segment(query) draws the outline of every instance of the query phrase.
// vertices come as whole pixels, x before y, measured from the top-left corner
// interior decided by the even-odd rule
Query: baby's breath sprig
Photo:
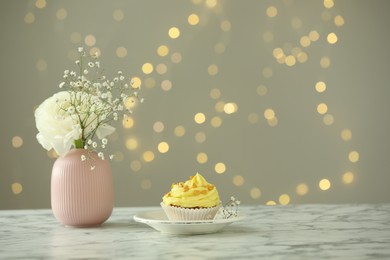
[[[220,209],[219,212],[219,214],[221,217],[226,219],[232,217],[237,217],[239,212],[238,209],[239,206],[241,202],[235,198],[236,197],[231,196],[229,201],[224,204],[223,205]]]
[[[106,158],[102,150],[106,149],[108,142],[107,136],[114,132],[116,129],[107,123],[113,121],[117,121],[123,117],[127,117],[133,113],[133,108],[138,102],[142,103],[144,99],[139,97],[140,86],[134,84],[134,80],[126,79],[122,71],[118,71],[116,76],[110,80],[103,73],[103,69],[101,69],[98,53],[90,55],[85,51],[83,47],[78,47],[79,59],[75,62],[78,67],[78,72],[65,70],[63,76],[63,81],[59,84],[59,88],[69,92],[69,99],[64,102],[57,101],[59,108],[63,115],[68,116],[72,119],[74,128],[78,129],[79,134],[78,138],[74,140],[74,147],[86,149],[90,152],[97,152],[99,158],[104,159]],[[87,156],[82,156],[81,160],[87,160]],[[108,157],[112,159],[113,155]]]

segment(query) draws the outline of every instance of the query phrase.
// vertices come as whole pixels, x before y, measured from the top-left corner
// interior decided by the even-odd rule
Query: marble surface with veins
[[[100,227],[88,228],[73,228],[63,226],[57,222],[50,210],[0,210],[0,259],[262,259],[390,259],[390,204],[367,204],[341,205],[300,205],[278,206],[241,206],[240,210],[247,215],[246,219],[228,226],[218,233],[202,235],[171,235],[161,233],[144,224],[135,222],[132,217],[139,212],[160,209],[155,207],[115,208],[109,220]]]

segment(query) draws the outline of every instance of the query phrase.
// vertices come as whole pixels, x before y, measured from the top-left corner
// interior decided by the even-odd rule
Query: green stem
[[[75,140],[74,143],[76,149],[83,149],[85,144],[83,139],[77,139],[79,140]]]

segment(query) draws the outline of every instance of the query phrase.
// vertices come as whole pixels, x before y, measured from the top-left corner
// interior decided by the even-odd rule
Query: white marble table
[[[60,225],[53,216],[50,210],[32,210],[0,211],[0,259],[260,259],[390,259],[390,204],[378,204],[374,205],[314,205],[280,206],[241,206],[241,212],[245,212],[248,216],[245,220],[232,224],[216,234],[186,236],[165,234],[158,232],[146,225],[134,222],[132,218],[137,212],[159,208],[115,208],[112,216],[103,226],[95,228],[71,228]]]

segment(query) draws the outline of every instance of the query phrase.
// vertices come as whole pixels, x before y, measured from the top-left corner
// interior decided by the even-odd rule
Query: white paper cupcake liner
[[[201,220],[205,220],[214,219],[214,218],[220,207],[220,205],[214,206],[216,207],[206,208],[198,208],[194,209],[190,208],[184,208],[172,206],[167,206],[162,202],[161,201],[161,206],[166,214],[169,220],[174,221],[182,221]]]

